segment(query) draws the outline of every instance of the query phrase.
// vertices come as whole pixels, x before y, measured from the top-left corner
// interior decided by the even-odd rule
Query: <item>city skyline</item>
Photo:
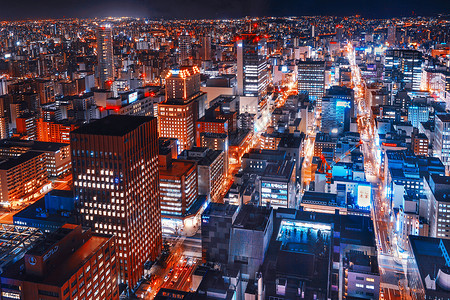
[[[39,2],[28,0],[22,0],[13,2],[2,0],[0,4],[3,9],[0,13],[0,20],[17,20],[55,18],[68,18],[117,17],[128,17],[182,19],[211,19],[271,16],[277,17],[286,16],[338,16],[342,17],[356,15],[360,15],[367,18],[387,18],[409,16],[428,16],[448,13],[450,9],[450,2],[443,0],[430,0],[425,4],[421,1],[417,0],[405,2],[400,0],[389,1],[385,0],[374,2],[363,2],[355,0],[347,0],[343,2],[337,2],[330,0],[324,0],[319,2],[283,0],[279,1],[271,0],[255,0],[245,1],[233,0],[227,1],[215,0],[211,1],[203,0],[186,1],[180,0],[163,1],[131,0],[125,3],[119,0],[71,1],[44,0]]]

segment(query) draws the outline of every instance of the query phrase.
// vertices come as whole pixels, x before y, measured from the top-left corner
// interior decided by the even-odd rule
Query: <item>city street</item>
[[[378,247],[378,262],[381,275],[381,295],[386,299],[405,299],[407,293],[400,293],[405,290],[401,286],[405,279],[405,273],[402,264],[398,262],[397,253],[395,248],[391,242],[391,237],[393,229],[392,225],[389,221],[389,204],[383,195],[387,194],[383,190],[383,174],[380,174],[381,167],[378,156],[378,147],[376,143],[377,138],[376,135],[375,124],[370,112],[370,108],[366,108],[365,101],[364,87],[365,83],[361,77],[361,72],[355,61],[355,51],[349,42],[347,49],[347,54],[351,67],[355,96],[355,106],[357,110],[358,120],[358,129],[363,141],[364,166],[367,180],[372,183],[372,217],[374,224],[377,245]]]

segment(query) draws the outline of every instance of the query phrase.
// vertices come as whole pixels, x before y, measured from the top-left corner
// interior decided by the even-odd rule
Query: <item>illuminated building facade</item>
[[[112,28],[108,23],[97,28],[97,46],[98,68],[98,75],[101,86],[104,86],[106,81],[110,81],[114,80],[114,67],[113,44],[113,39]]]
[[[160,183],[161,205],[161,214],[164,215],[181,216],[187,212],[198,198],[197,178],[197,166],[195,162],[180,160],[169,160],[169,161],[164,167],[160,166]]]
[[[191,41],[191,37],[187,32],[183,32],[178,38],[179,50],[179,63],[182,65],[186,63],[191,55],[192,49]]]
[[[47,121],[42,118],[38,118],[36,124],[37,122],[37,140],[43,142],[66,143],[70,143],[70,132],[78,128],[79,124],[67,121]]]
[[[199,107],[204,100],[205,94],[200,92],[200,73],[198,67],[194,67],[184,68],[180,70],[172,70],[166,78],[166,100],[158,105],[159,136],[169,138],[176,138],[179,143],[179,152],[192,147],[195,142],[195,122],[199,116]]]
[[[111,235],[95,234],[90,229],[86,230],[80,225],[66,224],[37,243],[26,253],[24,257],[7,268],[1,276],[2,294],[2,299],[71,299],[92,298],[114,300],[119,299],[119,293],[117,277],[118,261],[115,238]]]
[[[198,172],[198,193],[201,195],[206,195],[211,202],[216,202],[220,200],[220,195],[223,185],[225,176],[224,169],[224,152],[220,150],[214,150],[206,148],[194,147],[190,150],[184,150],[178,157],[187,160],[197,162]]]
[[[309,97],[310,101],[315,101],[317,106],[321,108],[322,102],[322,98],[325,92],[325,61],[299,61],[297,65],[298,73],[297,79],[298,81],[298,93],[307,92]]]
[[[63,143],[57,143],[34,141],[27,141],[15,139],[5,139],[0,141],[0,157],[17,157],[29,151],[32,151],[45,153],[46,161],[46,169],[49,177],[58,177],[71,171],[70,145]]]
[[[265,38],[256,34],[242,34],[237,42],[237,73],[238,91],[239,95],[250,97],[257,97],[259,102],[266,96],[268,83],[267,58],[266,60],[267,43]]]
[[[341,134],[345,132],[350,130],[350,122],[352,114],[351,113],[353,110],[353,93],[351,89],[334,86],[328,90],[327,95],[323,97],[322,102],[322,112],[321,131],[325,133],[335,134]]]
[[[149,260],[154,260],[160,253],[162,241],[159,189],[158,158],[157,118],[136,116],[112,115],[80,127],[71,133],[71,143],[73,172],[75,195],[79,200],[79,206],[82,226],[91,227],[96,233],[114,234],[117,238],[117,244],[119,272],[120,281],[133,288],[144,273],[143,264]]]
[[[29,151],[19,156],[8,158],[0,162],[0,197],[2,205],[7,206],[18,204],[19,202],[32,200],[39,194],[41,189],[45,189],[45,186],[49,183],[47,178],[46,157],[46,153],[31,151]]]
[[[440,158],[446,169],[446,173],[448,174],[450,167],[450,114],[437,114],[435,120],[435,136],[433,145],[433,149],[434,155]]]
[[[384,79],[389,82],[395,82],[402,83],[406,89],[420,90],[422,78],[422,66],[423,60],[422,53],[416,50],[402,49],[387,49],[385,56],[385,68]]]

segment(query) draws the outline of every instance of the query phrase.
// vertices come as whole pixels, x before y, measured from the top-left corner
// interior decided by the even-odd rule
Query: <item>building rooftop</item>
[[[211,202],[205,210],[202,215],[206,216],[227,217],[231,217],[239,210],[239,206],[235,205],[227,204],[215,203]]]
[[[159,172],[161,178],[170,177],[180,177],[187,174],[189,170],[196,167],[196,162],[191,161],[187,160],[178,159],[172,161],[171,166],[166,169],[160,168]]]
[[[14,157],[8,158],[0,162],[0,170],[7,170],[17,166],[24,163],[29,160],[33,159],[41,155],[46,155],[41,152],[33,151],[29,151],[24,153],[17,157]]]
[[[97,251],[101,247],[113,237],[109,235],[97,234],[84,235],[87,231],[82,230],[83,234],[83,243],[75,250],[67,256],[61,256],[56,262],[59,267],[52,267],[40,276],[34,275],[33,273],[23,272],[22,265],[25,263],[24,258],[7,269],[3,275],[3,277],[7,278],[46,284],[51,285],[61,286],[91,258]],[[37,243],[33,248],[26,253],[26,255],[39,256],[43,255],[51,249],[55,249],[55,245],[68,235],[80,225],[74,225],[66,224],[56,231],[48,235]],[[62,245],[58,248],[62,251]]]
[[[233,228],[240,228],[248,230],[261,231],[265,230],[269,222],[270,216],[272,213],[272,208],[260,206],[244,205],[240,210],[238,215],[233,225]]]
[[[437,117],[443,122],[450,122],[450,114],[446,113],[447,114],[437,114]]]
[[[23,255],[41,239],[45,236],[39,228],[28,227],[8,224],[0,224],[0,268],[3,269],[9,264],[14,262],[23,257]]]
[[[73,131],[73,133],[82,134],[98,135],[117,136],[123,136],[134,130],[140,126],[156,118],[151,117],[137,116],[121,115],[110,115],[108,116],[85,125]]]
[[[4,140],[0,140],[0,148],[14,148],[21,147],[36,151],[43,151],[41,152],[50,151],[55,152],[59,150],[63,147],[65,147],[69,145],[70,144],[62,143],[46,142],[29,140],[11,139],[2,139]]]
[[[439,278],[446,280],[450,273],[450,269],[444,256],[444,251],[448,254],[450,250],[450,240],[427,237],[415,236],[410,235],[409,238],[410,246],[413,254],[413,258],[417,264],[419,276],[426,294],[426,299],[443,298],[448,298],[449,292],[447,280],[447,282],[442,282]]]

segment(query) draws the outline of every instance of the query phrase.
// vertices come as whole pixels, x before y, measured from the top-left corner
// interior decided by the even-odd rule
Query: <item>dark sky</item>
[[[146,17],[185,18],[216,18],[249,16],[338,15],[347,15],[360,14],[366,17],[386,17],[412,15],[413,11],[417,15],[432,15],[440,13],[450,14],[450,0],[305,0],[170,0],[43,0],[0,0],[0,20],[32,18],[61,17],[127,16]]]

